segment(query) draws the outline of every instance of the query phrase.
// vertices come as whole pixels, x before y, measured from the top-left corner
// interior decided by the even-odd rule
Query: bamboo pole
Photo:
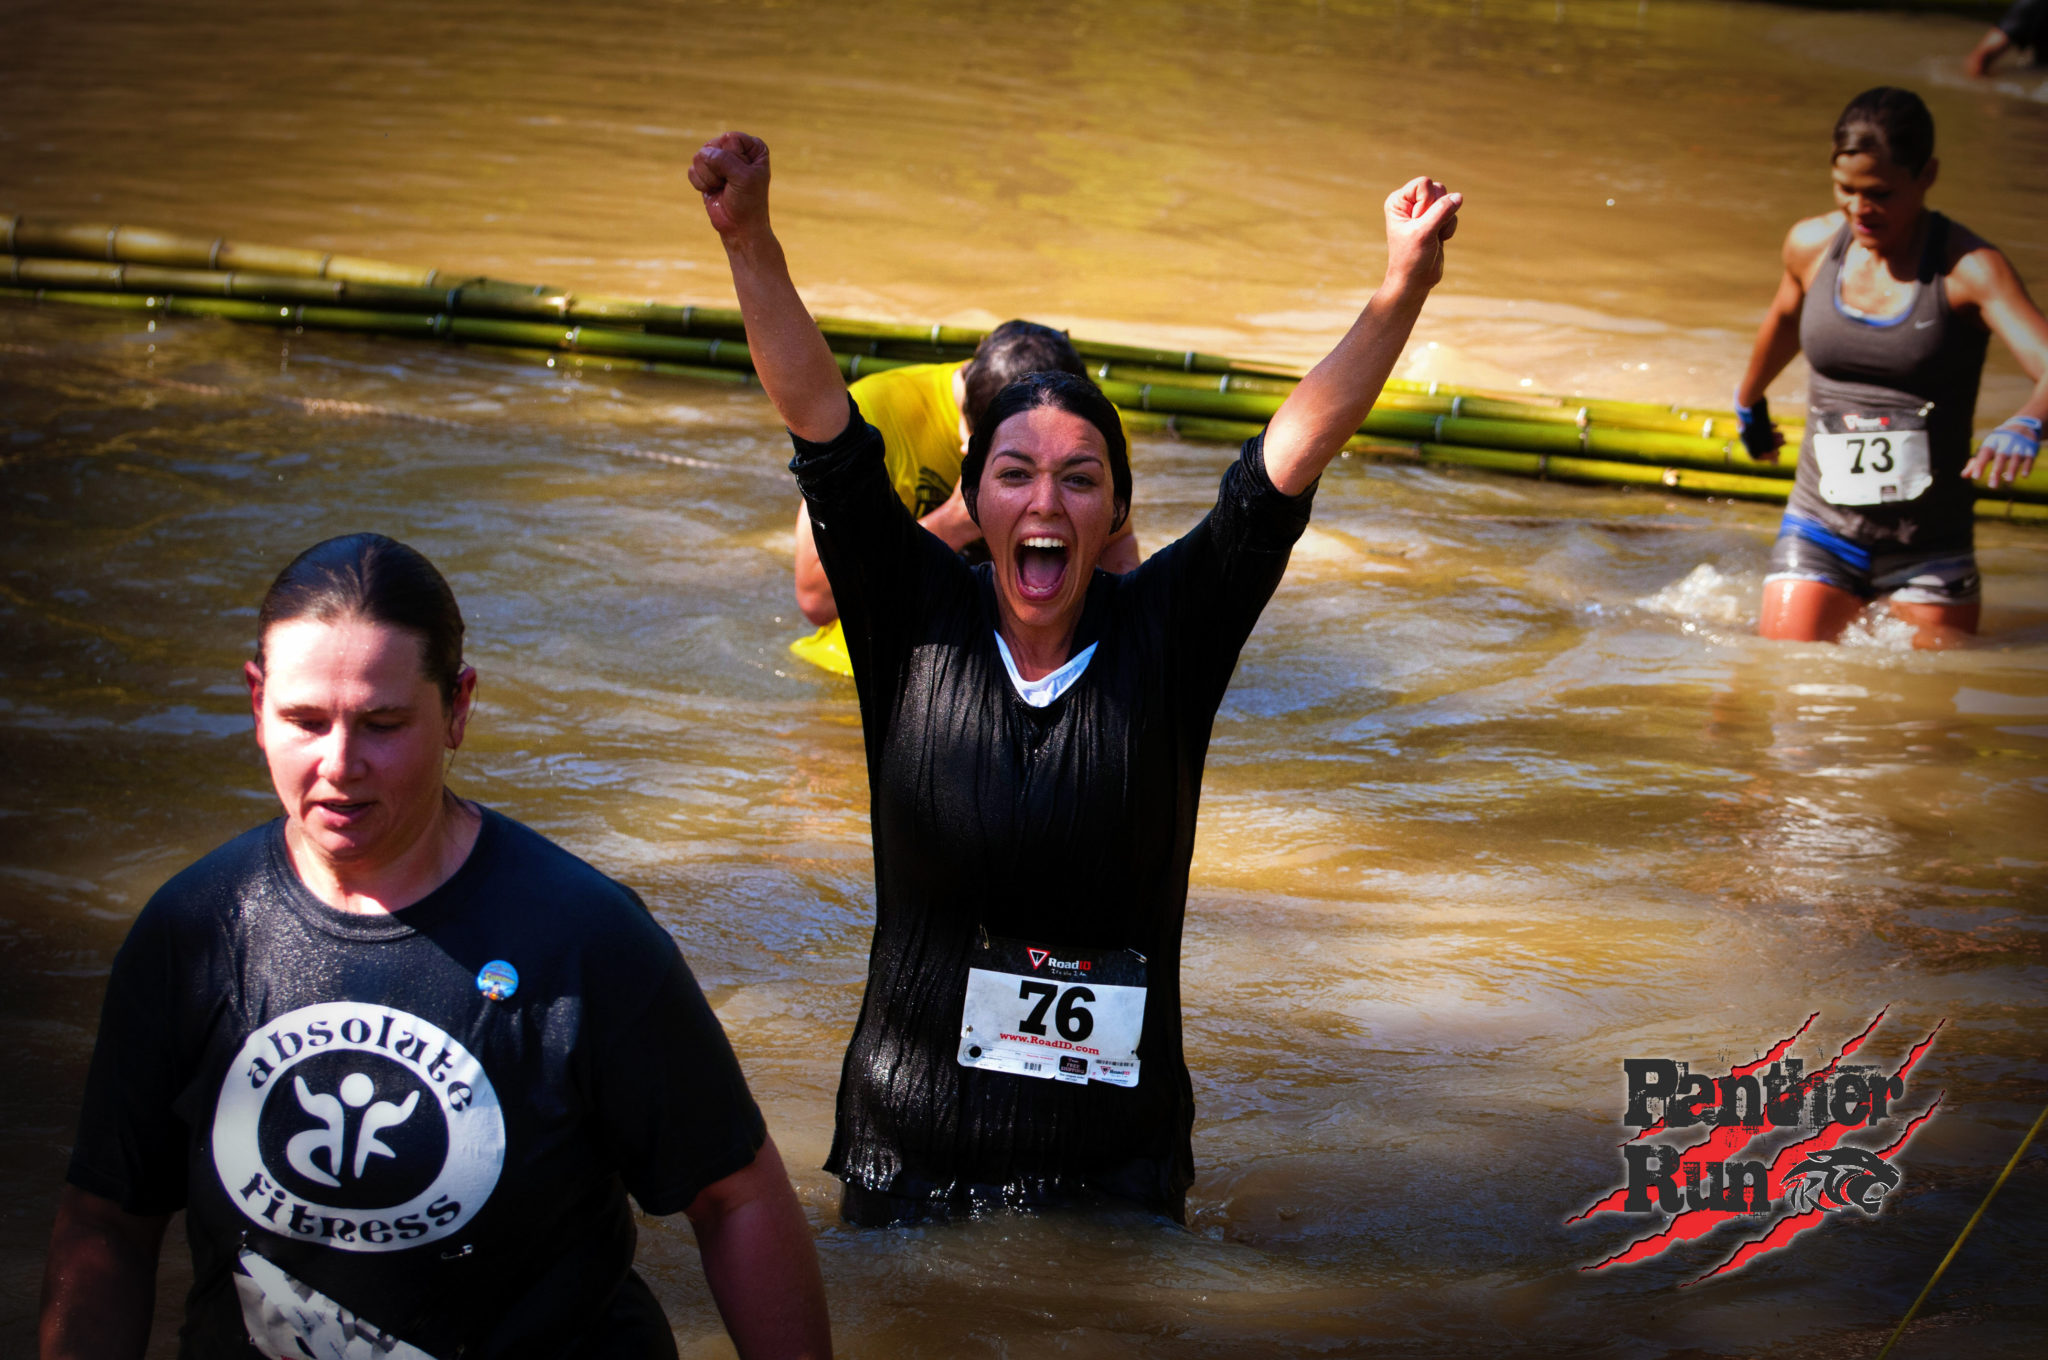
[[[1726,444],[1737,436],[1738,426],[1732,414],[1710,415],[1674,408],[1642,407],[1627,403],[1577,403],[1565,398],[1488,396],[1461,393],[1431,385],[1389,381],[1378,404],[1392,409],[1417,410],[1438,414],[1539,423],[1640,430],[1717,439]],[[1134,365],[1102,363],[1090,370],[1097,380],[1234,393],[1286,394],[1300,379],[1234,374],[1209,375]],[[1796,450],[1804,423],[1779,421],[1779,427]]]
[[[240,244],[116,224],[41,221],[17,217],[8,218],[0,242],[12,254],[41,254],[214,269],[237,269],[374,283],[415,284],[432,283],[435,272],[344,255],[296,248]]]
[[[1361,427],[1364,434],[1406,441],[1533,452],[1548,455],[1574,455],[1687,467],[1704,471],[1737,472],[1762,479],[1789,480],[1794,474],[1793,463],[1764,463],[1750,458],[1737,441],[1704,439],[1693,435],[1634,430],[1598,430],[1565,423],[1491,419],[1403,408],[1415,399],[1397,395],[1376,405]],[[1123,408],[1264,424],[1285,399],[1277,393],[1229,392],[1108,380],[1099,384],[1112,402]]]
[[[1783,479],[1745,476],[1677,467],[1662,467],[1490,449],[1467,448],[1424,441],[1405,443],[1360,435],[1345,443],[1345,452],[1381,459],[1466,467],[1518,476],[1548,477],[1595,485],[1638,485],[1690,494],[1782,503],[1788,498],[1791,483]],[[1261,423],[1187,415],[1127,415],[1127,422],[1146,421],[1145,428],[1161,430],[1183,438],[1230,443],[1239,443],[1264,429]],[[1985,496],[1977,500],[1977,518],[2048,525],[2048,504]]]
[[[402,286],[433,286],[450,282],[438,271],[304,249],[251,245],[110,224],[49,221],[13,216],[0,219],[0,251],[20,255],[51,255],[116,263],[131,262]],[[544,286],[492,283],[503,295],[499,304],[512,307],[523,292],[534,315],[549,314],[568,320],[628,321],[683,328],[739,329],[741,322],[736,309],[681,307],[600,296],[580,297]],[[986,334],[978,329],[819,318],[829,338],[872,343],[912,343],[940,350],[972,350]],[[1251,364],[1216,355],[1090,341],[1078,342],[1085,357],[1202,371],[1286,372],[1271,365]]]

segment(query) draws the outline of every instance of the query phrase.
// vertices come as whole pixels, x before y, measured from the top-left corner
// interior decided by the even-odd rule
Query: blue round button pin
[[[513,995],[519,984],[518,972],[512,964],[504,960],[494,960],[485,964],[479,972],[476,979],[478,990],[488,999],[494,1001],[505,1001]]]

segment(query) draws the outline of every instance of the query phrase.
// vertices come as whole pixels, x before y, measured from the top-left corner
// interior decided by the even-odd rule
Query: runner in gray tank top
[[[1872,598],[1887,598],[1892,612],[1915,625],[1917,646],[1947,646],[1976,631],[1980,605],[1973,541],[1974,477],[1996,488],[2031,471],[2048,402],[2048,324],[2005,257],[1993,246],[1923,204],[1936,176],[1931,115],[1912,92],[1881,86],[1852,100],[1834,129],[1833,181],[1840,211],[1796,223],[1785,241],[1785,273],[1736,394],[1745,445],[1757,457],[1773,458],[1784,441],[1770,421],[1763,390],[1802,349],[1810,361],[1809,412],[1792,496],[1770,559],[1759,628],[1765,637],[1832,641]],[[2006,342],[2036,385],[2024,406],[1970,453],[1980,374],[1992,332]]]

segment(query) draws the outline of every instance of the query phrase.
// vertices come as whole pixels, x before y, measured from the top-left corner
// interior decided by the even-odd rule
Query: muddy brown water
[[[880,1234],[842,1228],[823,1160],[839,1057],[861,994],[871,891],[859,731],[849,688],[792,660],[786,446],[760,396],[639,375],[564,374],[483,351],[0,306],[1,1083],[0,1352],[29,1350],[41,1255],[108,963],[136,910],[166,875],[275,809],[250,743],[238,675],[262,584],[294,551],[327,534],[372,526],[419,544],[448,572],[468,613],[483,697],[454,781],[637,886],[681,942],[736,1043],[815,1223],[843,1350],[855,1355],[1868,1355],[1904,1310],[2048,1096],[2042,1001],[2048,904],[2048,534],[1984,526],[1985,640],[1965,653],[1916,656],[1879,620],[1836,648],[1763,644],[1749,635],[1774,510],[1345,461],[1324,480],[1314,527],[1245,656],[1215,731],[1184,957],[1199,1169],[1187,1232],[1134,1213],[1058,1214]],[[1848,95],[1880,81],[1922,88],[1941,122],[1939,205],[2005,247],[2038,290],[2048,278],[2048,84],[2025,72],[1969,88],[1948,67],[1979,29],[1957,18],[1834,14],[1743,4],[1289,4],[977,7],[427,5],[366,2],[251,13],[236,5],[0,6],[0,210],[136,221],[691,302],[730,296],[680,169],[703,136],[739,124],[772,140],[782,227],[806,294],[821,311],[969,324],[1028,314],[1092,334],[1299,361],[1319,354],[1365,297],[1380,265],[1379,196],[1424,169],[1469,191],[1468,216],[1404,372],[1545,391],[1719,402],[1737,375],[1789,221],[1826,208],[1825,132]],[[1563,1221],[1620,1180],[1624,1057],[1743,1063],[1820,1012],[1799,1052],[1822,1059],[1889,1006],[1866,1051],[1888,1064],[1946,1020],[1910,1083],[1914,1108],[1943,1093],[1877,1218],[1833,1222],[1733,1277],[1685,1287],[1742,1235],[1728,1228],[1644,1267],[1586,1272],[1643,1226]],[[2009,1182],[1899,1355],[2039,1354],[2045,1164],[2037,1151]],[[1141,533],[1156,545],[1200,517],[1228,450],[1147,438],[1134,451]],[[725,1353],[685,1224],[648,1220],[640,1253],[688,1356]],[[2025,386],[1999,351],[1979,414],[1994,424]],[[183,1251],[171,1250],[154,1352],[167,1355]]]

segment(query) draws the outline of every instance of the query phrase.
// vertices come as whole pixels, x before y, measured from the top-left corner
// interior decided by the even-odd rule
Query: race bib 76
[[[1138,1046],[1141,1038],[1146,990],[1145,958],[1131,950],[1072,950],[985,935],[970,956],[958,1056],[961,1065],[1038,1078],[1084,1083],[1092,1080],[1132,1088],[1139,1082]]]

